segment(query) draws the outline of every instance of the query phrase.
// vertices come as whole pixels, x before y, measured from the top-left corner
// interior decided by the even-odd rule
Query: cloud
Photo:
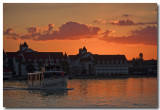
[[[107,30],[108,33],[104,34],[103,38],[101,39],[106,41],[109,42],[124,44],[138,44],[153,45],[157,45],[157,27],[155,26],[146,26],[145,28],[141,28],[138,30],[136,30],[132,31],[130,36],[128,36],[114,37],[109,35],[110,33],[111,32]]]
[[[111,24],[123,26],[134,25],[135,24],[132,20],[126,19],[128,20],[120,20],[117,22],[110,22]]]
[[[114,21],[110,22],[110,24],[121,26],[125,26],[138,25],[144,25],[157,24],[157,22],[138,22],[136,23],[132,20],[128,19],[126,20],[122,20],[116,21],[112,22]]]
[[[101,19],[97,19],[93,21],[93,23],[98,24],[105,24],[106,25],[108,23],[113,25],[122,26],[129,26],[142,25],[157,25],[157,22],[134,22],[134,21],[130,19],[115,21],[109,21]],[[132,16],[128,14],[124,14],[124,15],[121,16],[127,17]]]
[[[3,34],[8,36],[9,39],[12,39],[17,40],[17,36],[19,36],[19,34],[14,32],[14,29],[12,28],[7,28],[4,32],[3,30]]]
[[[84,24],[76,23],[78,22],[74,22],[70,21],[72,22],[68,22],[59,27],[58,30],[53,30],[53,28],[54,24],[48,24],[48,26],[47,30],[42,30],[41,28],[35,27],[30,27],[26,28],[28,33],[27,34],[19,35],[15,36],[19,39],[26,39],[38,41],[49,40],[56,40],[54,39],[61,40],[73,40],[87,38],[91,38],[95,37],[100,30],[100,28],[99,27],[95,27]],[[12,30],[6,30],[6,33],[8,33]],[[12,36],[13,35],[8,34],[8,35]],[[12,38],[11,36],[10,38]]]
[[[122,17],[131,17],[133,15],[127,14],[123,14]]]
[[[97,19],[92,21],[94,22],[92,23],[102,24],[106,24],[108,21],[101,19]]]
[[[36,27],[30,27],[26,28],[28,32],[29,33],[34,34],[32,33],[37,33],[38,32],[38,28]]]
[[[157,22],[139,22],[134,25],[148,25],[153,24],[154,25],[155,24],[156,26]]]
[[[50,32],[53,28],[54,24],[48,24],[48,31]]]
[[[11,34],[12,31],[13,33],[13,29],[12,28],[8,28],[8,30],[7,28],[5,32],[4,30],[4,34],[7,35]]]
[[[56,38],[58,39],[62,39],[60,38],[65,39],[69,39],[67,38],[71,39],[69,38],[73,39],[77,39],[78,37],[78,39],[82,37],[83,38],[87,38],[95,36],[93,35],[97,35],[97,34],[100,29],[99,27],[94,27],[83,24],[80,24],[76,22],[67,22],[67,23],[63,25],[60,27],[59,26],[59,31],[57,33]]]
[[[6,31],[3,32],[4,35],[17,35],[19,34],[15,33],[13,28],[7,28]]]

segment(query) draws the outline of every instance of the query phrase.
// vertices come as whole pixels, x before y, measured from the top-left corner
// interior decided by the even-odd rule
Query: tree
[[[143,60],[143,53],[140,53],[139,56],[139,58],[142,62]]]

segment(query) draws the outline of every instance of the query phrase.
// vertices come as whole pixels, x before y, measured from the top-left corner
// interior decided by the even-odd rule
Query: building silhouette
[[[103,55],[93,54],[87,51],[86,47],[83,47],[83,49],[81,48],[79,49],[79,53],[76,55],[70,55],[68,56],[68,60],[70,64],[70,73],[73,74],[77,75],[86,74],[106,75],[115,75],[124,74],[128,74],[128,69],[127,60],[125,56],[126,55]]]
[[[42,66],[51,65],[58,65],[62,66],[63,70],[69,74],[76,75],[85,75],[89,74],[102,75],[111,75],[128,74],[128,69],[127,60],[125,56],[126,55],[104,55],[92,54],[90,51],[89,53],[84,45],[84,47],[79,49],[79,53],[76,55],[68,55],[67,57],[67,53],[63,54],[63,52],[39,52],[32,50],[34,49],[29,48],[28,44],[25,41],[24,43],[19,45],[19,50],[16,52],[7,52],[3,51],[3,57],[4,55],[3,64],[5,68],[8,67],[12,68],[13,74],[19,76],[23,76],[27,75],[29,71],[28,68],[32,66],[34,66],[31,68],[35,70],[33,71],[40,71]]]

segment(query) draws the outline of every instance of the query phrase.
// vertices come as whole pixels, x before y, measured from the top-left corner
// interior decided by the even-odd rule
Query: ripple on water
[[[124,79],[94,79],[77,79],[69,80],[68,83],[68,87],[66,88],[74,88],[74,90],[71,90],[63,93],[59,92],[58,93],[39,91],[14,90],[4,90],[3,94],[4,98],[3,100],[4,104],[4,107],[93,107],[98,107],[102,108],[107,107],[117,107],[126,107],[157,107],[157,78],[126,78]],[[26,82],[14,81],[6,81],[3,83],[4,87],[9,87],[13,86],[18,87],[27,87],[27,83]]]

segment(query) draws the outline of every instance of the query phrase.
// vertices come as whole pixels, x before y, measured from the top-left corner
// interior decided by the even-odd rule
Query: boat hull
[[[39,81],[29,82],[29,84],[28,88],[33,89],[39,89],[37,88],[42,89],[55,89],[53,90],[60,89],[66,89],[67,88],[67,84],[68,78],[66,77],[60,77],[62,78],[58,78],[46,79],[42,81]]]

